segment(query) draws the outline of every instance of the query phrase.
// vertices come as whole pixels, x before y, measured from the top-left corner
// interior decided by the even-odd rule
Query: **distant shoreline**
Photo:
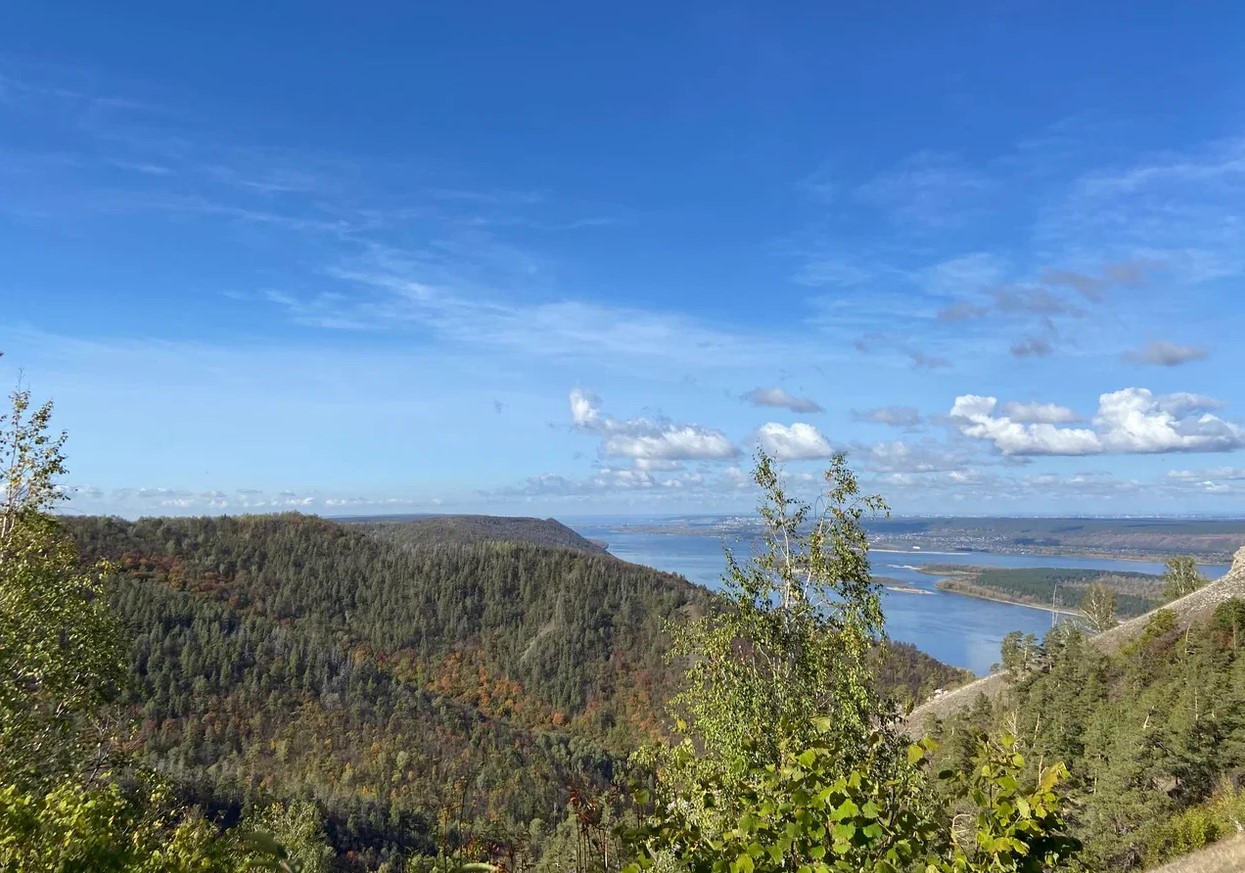
[[[1066,608],[1056,608],[1042,605],[974,591],[970,591],[944,586],[944,582],[952,581],[955,577],[941,577],[944,579],[935,585],[939,591],[954,594],[1011,605],[1040,610],[1044,612],[1077,617],[1084,617],[1083,612]]]
[[[1171,555],[1144,555],[1139,553],[1119,554],[1107,552],[1048,550],[1017,551],[993,549],[989,550],[938,550],[885,548],[871,547],[870,553],[914,555],[929,555],[971,557],[977,555],[1000,555],[1012,557],[1036,557],[1123,561],[1140,563],[1163,564]],[[1194,555],[1199,565],[1213,567],[1230,567],[1230,562]]]

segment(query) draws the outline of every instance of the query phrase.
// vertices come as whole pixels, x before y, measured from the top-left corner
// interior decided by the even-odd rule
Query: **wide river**
[[[927,562],[1015,568],[1058,567],[1162,573],[1164,568],[1161,563],[1090,558],[986,553],[888,552],[875,550],[871,554],[874,576],[891,578],[922,593],[884,589],[883,597],[887,634],[893,639],[911,643],[941,661],[984,675],[999,660],[1001,639],[1013,629],[1041,636],[1051,627],[1052,617],[1050,610],[996,602],[936,589],[937,578],[917,570]],[[709,588],[719,589],[724,568],[723,545],[730,545],[741,558],[748,556],[749,541],[736,538],[727,541],[715,534],[661,533],[653,521],[579,520],[569,524],[584,537],[607,542],[610,553],[622,559],[678,574]],[[1228,565],[1204,565],[1203,572],[1213,579],[1225,574]]]

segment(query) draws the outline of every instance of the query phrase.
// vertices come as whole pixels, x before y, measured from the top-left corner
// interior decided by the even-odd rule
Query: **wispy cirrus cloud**
[[[483,347],[566,361],[585,360],[625,369],[645,360],[664,367],[673,362],[689,366],[747,368],[792,350],[777,337],[720,329],[681,313],[649,310],[570,299],[527,302],[488,288],[469,293],[450,286],[421,281],[419,267],[408,265],[400,270],[336,270],[333,275],[347,283],[346,290],[300,296],[285,292],[267,298],[300,323],[341,330],[380,330],[388,333],[430,331],[440,340],[470,347]],[[809,357],[815,361],[820,356],[810,347]]]
[[[899,222],[920,227],[939,228],[961,224],[984,209],[995,189],[994,181],[951,155],[922,151],[913,154],[858,187],[856,193],[861,200],[884,211]]]

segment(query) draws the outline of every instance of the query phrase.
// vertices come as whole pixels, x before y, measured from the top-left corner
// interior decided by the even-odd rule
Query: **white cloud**
[[[600,398],[593,392],[576,388],[571,391],[569,397],[573,425],[577,428],[588,429],[595,425],[599,417]]]
[[[1245,430],[1205,411],[1219,405],[1212,399],[1190,394],[1155,396],[1148,389],[1128,388],[1102,396],[1094,424],[1102,434],[1104,449],[1109,452],[1125,453],[1196,452],[1230,451],[1245,446]]]
[[[719,431],[695,426],[662,425],[655,425],[650,433],[617,433],[606,438],[601,447],[601,454],[605,457],[622,457],[640,460],[658,459],[665,460],[705,460],[734,458],[739,451],[730,440]]]
[[[758,442],[764,450],[778,461],[824,459],[833,455],[833,450],[827,439],[812,425],[798,422],[788,426],[771,422],[762,426],[757,433]]]
[[[1183,346],[1167,340],[1155,340],[1143,347],[1125,354],[1125,359],[1132,362],[1157,366],[1170,367],[1205,359],[1209,354],[1206,348],[1201,346]]]
[[[746,393],[742,398],[757,406],[784,408],[797,413],[808,413],[824,411],[822,406],[810,398],[793,396],[783,387],[757,387]]]
[[[1026,403],[1010,402],[1004,408],[1004,414],[1015,421],[1025,423],[1063,424],[1077,422],[1080,418],[1075,411],[1067,407],[1052,403]]]
[[[1230,451],[1245,446],[1245,430],[1206,411],[1220,406],[1214,399],[1189,393],[1155,395],[1147,389],[1129,388],[1101,395],[1092,429],[1058,427],[1050,419],[1060,414],[1060,406],[1042,411],[1050,414],[1040,420],[1029,421],[1037,405],[1019,405],[1020,419],[1010,415],[1011,405],[997,415],[998,398],[967,395],[957,397],[949,416],[964,436],[990,441],[1004,456],[1051,455],[1134,454]]]
[[[1014,420],[1006,416],[996,416],[997,398],[963,394],[955,399],[950,416],[962,433],[972,438],[988,440],[1004,455],[1075,455],[1094,454],[1102,451],[1102,445],[1097,435],[1092,430],[1059,428],[1047,423],[1026,423]]]
[[[603,438],[598,452],[602,458],[628,458],[641,465],[656,461],[673,462],[689,460],[717,460],[735,458],[740,451],[729,438],[718,430],[697,425],[677,424],[665,419],[651,419],[641,418],[622,420],[607,417],[600,412],[600,399],[593,392],[577,388],[570,391],[569,400],[574,430]]]

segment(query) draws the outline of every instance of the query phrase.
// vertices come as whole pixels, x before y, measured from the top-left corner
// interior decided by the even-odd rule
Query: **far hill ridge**
[[[444,515],[440,516],[407,516],[340,519],[343,523],[362,525],[396,543],[413,548],[450,544],[473,544],[489,542],[510,542],[571,549],[594,554],[606,554],[604,545],[585,538],[567,526],[552,518],[517,517],[480,515]]]

